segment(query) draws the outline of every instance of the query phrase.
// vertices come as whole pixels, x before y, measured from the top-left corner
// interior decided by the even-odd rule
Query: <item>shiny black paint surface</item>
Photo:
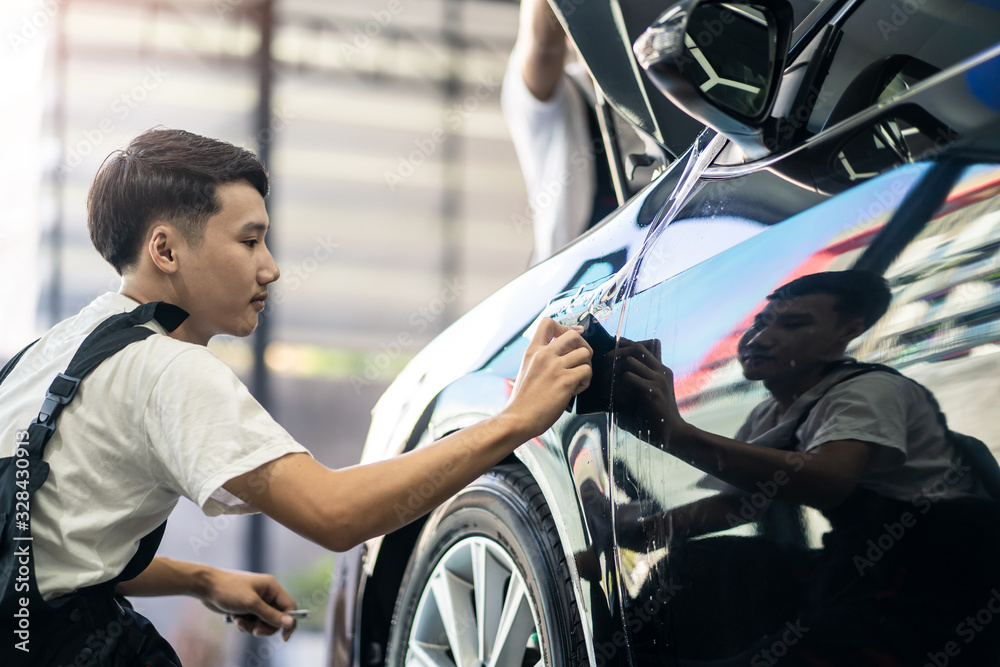
[[[522,355],[530,325],[541,315],[574,324],[589,311],[614,338],[659,340],[664,362],[673,368],[682,415],[700,427],[731,436],[766,392],[743,378],[734,359],[735,342],[770,290],[796,275],[851,266],[861,258],[884,271],[895,291],[892,309],[852,350],[858,357],[894,365],[934,390],[954,428],[1000,445],[1000,426],[990,418],[998,391],[1000,200],[1000,104],[993,75],[1000,73],[1000,52],[994,51],[912,93],[912,104],[956,131],[924,154],[925,161],[850,181],[834,171],[839,148],[881,120],[877,116],[809,139],[804,148],[760,167],[691,175],[697,155],[687,152],[666,173],[597,228],[553,258],[526,273],[471,312],[416,358],[377,406],[364,460],[381,459],[426,443],[502,409]],[[631,407],[618,403],[609,385],[610,411],[584,414],[569,410],[548,433],[518,449],[517,458],[537,479],[560,525],[594,664],[674,664],[678,658],[719,658],[747,648],[754,639],[794,622],[803,589],[789,573],[787,544],[817,548],[829,527],[816,511],[792,506],[758,518],[751,498],[744,510],[760,520],[693,542],[654,520],[665,511],[718,494],[720,485],[651,443],[640,424],[622,425]],[[342,556],[332,602],[338,608],[335,654],[356,664],[377,663],[401,570],[421,524]],[[909,205],[930,190],[922,179],[944,160],[957,161],[954,184],[917,207]],[[652,123],[649,110],[635,109],[636,124]],[[707,151],[710,135],[698,144]]]

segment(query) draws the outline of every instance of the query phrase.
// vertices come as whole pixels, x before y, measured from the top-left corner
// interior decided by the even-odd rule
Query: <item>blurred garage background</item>
[[[0,11],[0,142],[3,158],[0,168],[0,361],[104,291],[118,290],[118,277],[93,249],[86,232],[85,199],[89,183],[105,156],[148,127],[178,127],[252,148],[264,158],[272,177],[270,244],[282,270],[264,324],[252,340],[216,339],[211,347],[236,370],[284,427],[327,465],[341,467],[358,461],[373,404],[406,361],[448,324],[526,268],[532,245],[523,181],[499,109],[500,83],[517,29],[517,2],[492,0],[5,0]],[[204,517],[192,503],[183,500],[169,522],[160,555],[229,567],[272,571],[313,616],[288,643],[242,636],[194,599],[135,600],[191,666],[319,664],[332,556],[267,519]]]

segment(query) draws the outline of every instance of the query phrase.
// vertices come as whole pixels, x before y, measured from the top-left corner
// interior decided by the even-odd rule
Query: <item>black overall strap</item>
[[[831,389],[847,381],[872,372],[884,372],[904,378],[917,386],[922,390],[935,414],[948,442],[954,446],[960,456],[972,469],[982,483],[985,489],[994,500],[1000,501],[1000,465],[986,444],[974,437],[951,430],[947,423],[947,419],[938,402],[931,391],[921,383],[905,375],[893,367],[882,364],[849,361],[836,362],[831,368],[845,366],[857,369],[829,385],[824,391],[802,410],[795,425],[790,441],[779,449],[793,450],[797,448],[799,443],[797,434],[799,429],[805,422],[812,410]]]
[[[798,436],[798,431],[806,421],[814,407],[825,397],[830,390],[844,382],[877,370],[882,370],[882,366],[875,364],[864,364],[844,361],[846,362],[836,362],[829,367],[827,372],[833,367],[839,367],[845,365],[858,366],[857,370],[844,376],[831,384],[827,387],[807,405],[802,409],[797,419],[789,441],[777,448],[791,451],[796,449],[800,443]],[[886,366],[893,374],[902,375],[897,371]]]
[[[59,414],[74,398],[81,381],[102,362],[134,342],[143,340],[154,333],[150,328],[139,326],[155,319],[169,331],[173,330],[187,317],[187,313],[178,307],[162,302],[151,302],[140,306],[131,311],[108,318],[90,333],[78,349],[64,373],[60,373],[50,385],[44,402],[38,416],[28,429],[29,442],[27,446],[30,455],[43,456],[45,446],[54,432]],[[132,579],[146,569],[152,560],[162,538],[166,525],[165,521],[153,531],[142,538],[136,553],[120,574],[111,581],[112,585]]]
[[[23,356],[34,344],[38,342],[38,338],[36,340],[29,344],[18,352],[18,353],[7,362],[0,371],[0,385],[4,381]]]
[[[167,303],[153,302],[108,318],[85,338],[66,369],[52,381],[38,415],[27,429],[18,433],[18,445],[12,458],[0,459],[0,510],[4,547],[14,545],[14,549],[0,548],[0,578],[4,579],[0,597],[0,610],[5,618],[16,619],[15,635],[27,621],[18,620],[19,613],[31,618],[31,626],[38,633],[30,644],[27,630],[23,630],[23,647],[0,652],[5,664],[39,664],[38,660],[65,664],[91,664],[93,658],[103,665],[106,661],[97,658],[89,643],[93,623],[114,623],[121,627],[123,620],[139,619],[113,643],[106,643],[101,651],[110,655],[123,651],[136,655],[147,646],[167,646],[160,653],[170,656],[173,652],[143,618],[131,616],[114,597],[114,586],[119,581],[132,578],[149,567],[165,528],[165,522],[141,539],[136,553],[119,576],[109,582],[44,601],[37,588],[28,508],[35,493],[47,479],[49,467],[43,458],[46,445],[54,433],[60,413],[75,397],[81,381],[102,362],[134,342],[142,340],[155,333],[142,325],[155,318],[167,330],[174,330],[188,316],[183,310]],[[23,351],[7,365],[7,373],[22,355]],[[15,585],[14,574],[20,577]]]
[[[88,335],[75,354],[66,370],[53,380],[37,417],[28,428],[28,455],[42,459],[45,446],[54,432],[57,419],[64,407],[70,403],[75,396],[81,381],[103,361],[134,342],[143,340],[155,332],[141,325],[155,319],[168,330],[173,330],[187,317],[187,313],[175,306],[162,302],[151,302],[140,306],[131,311],[109,317]]]

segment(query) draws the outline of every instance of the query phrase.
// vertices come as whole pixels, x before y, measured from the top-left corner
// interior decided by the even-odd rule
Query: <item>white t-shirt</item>
[[[139,540],[164,521],[182,495],[194,502],[208,515],[257,511],[220,487],[224,483],[286,454],[305,451],[256,401],[232,371],[206,347],[178,341],[165,335],[153,335],[107,359],[82,381],[74,401],[63,410],[44,456],[51,468],[47,479],[31,500],[31,526],[38,588],[45,599],[109,580],[119,574],[137,550]],[[139,304],[120,294],[107,293],[49,331],[27,352],[0,387],[0,456],[12,456],[16,430],[26,429],[39,410],[51,380],[65,369],[86,335],[110,315],[134,309]],[[147,325],[159,334],[166,333],[154,320]]]
[[[515,51],[508,64],[501,91],[501,106],[525,180],[534,231],[534,249],[531,261],[533,265],[547,258],[584,232],[591,215],[597,186],[593,146],[587,119],[585,102],[576,86],[563,74],[549,100],[541,101],[534,97],[524,83],[518,63],[522,60]]]
[[[797,429],[798,451],[807,452],[829,442],[843,440],[859,440],[877,445],[872,457],[859,482],[859,486],[886,497],[909,502],[920,496],[935,500],[973,496],[987,497],[975,477],[962,467],[953,446],[947,441],[935,411],[921,388],[909,379],[884,372],[875,371],[844,381],[830,389],[814,406],[803,424]],[[836,380],[857,370],[847,367],[835,371],[801,397],[779,418],[779,405],[771,396],[756,406],[736,436],[737,440],[771,446],[780,446],[788,442],[791,431],[805,407]]]

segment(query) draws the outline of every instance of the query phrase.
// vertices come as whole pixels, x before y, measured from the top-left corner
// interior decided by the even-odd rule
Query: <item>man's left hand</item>
[[[281,612],[297,608],[294,601],[272,575],[214,569],[211,573],[207,593],[201,598],[204,605],[213,611],[230,615],[239,630],[259,636],[269,636],[281,629],[283,638],[286,642],[296,627],[295,619]]]

